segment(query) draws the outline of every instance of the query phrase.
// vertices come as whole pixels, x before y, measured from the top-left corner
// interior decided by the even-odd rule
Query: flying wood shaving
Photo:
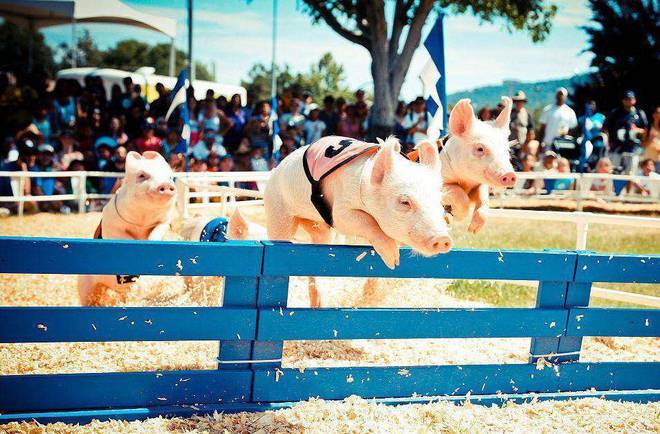
[[[367,252],[366,251],[361,253],[356,257],[356,261],[359,262],[365,257],[367,256]]]
[[[47,326],[43,324],[39,323],[41,324],[37,324],[37,328],[43,330],[45,333],[48,329]]]

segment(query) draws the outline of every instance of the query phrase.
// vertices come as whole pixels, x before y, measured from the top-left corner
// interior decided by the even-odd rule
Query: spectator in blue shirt
[[[584,166],[587,164],[593,169],[600,158],[604,157],[607,153],[607,149],[603,133],[603,129],[605,122],[605,116],[597,111],[596,101],[591,100],[585,104],[585,110],[583,115],[578,118],[578,126],[582,136],[580,142],[580,165],[579,170],[582,172],[589,168]],[[588,152],[591,147],[591,153]]]

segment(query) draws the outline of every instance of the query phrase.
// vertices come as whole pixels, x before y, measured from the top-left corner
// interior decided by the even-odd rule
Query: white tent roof
[[[72,23],[72,21],[81,22],[122,24],[154,30],[172,38],[176,37],[176,21],[170,18],[144,13],[130,7],[118,0],[16,0],[0,0],[0,15],[9,21],[21,25],[32,25],[35,29],[49,26]]]

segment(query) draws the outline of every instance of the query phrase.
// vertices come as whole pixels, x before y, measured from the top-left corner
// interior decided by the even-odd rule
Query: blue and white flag
[[[184,154],[187,154],[191,132],[189,122],[189,110],[187,100],[187,91],[188,85],[187,74],[187,70],[185,69],[180,72],[176,83],[170,94],[170,106],[165,117],[167,121],[177,107],[181,106],[179,114],[180,117],[183,121],[183,128],[181,132],[181,136],[184,141]]]
[[[274,95],[271,100],[271,110],[270,114],[271,130],[272,136],[273,154],[279,150],[282,144],[282,141],[280,135],[280,129],[278,115],[278,100],[276,95]]]
[[[436,141],[445,130],[446,110],[446,94],[445,71],[444,42],[443,19],[445,15],[441,13],[436,20],[434,25],[423,44],[428,53],[429,58],[419,75],[423,85],[424,98],[426,98],[427,109],[431,117],[427,130],[427,134],[430,140]]]

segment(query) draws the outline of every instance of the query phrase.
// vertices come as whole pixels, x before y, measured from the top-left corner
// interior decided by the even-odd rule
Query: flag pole
[[[277,92],[277,86],[276,82],[277,78],[276,67],[276,58],[277,36],[277,22],[278,0],[273,0],[272,21],[272,43],[271,66],[271,100],[276,98]]]
[[[191,86],[194,78],[193,57],[193,0],[188,0],[187,5],[188,3],[188,76]]]

